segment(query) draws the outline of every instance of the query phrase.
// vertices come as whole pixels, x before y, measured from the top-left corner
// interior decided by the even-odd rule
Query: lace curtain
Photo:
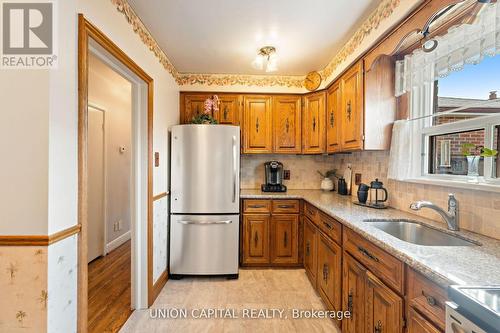
[[[471,24],[464,24],[450,28],[447,34],[435,38],[439,45],[431,52],[427,53],[419,49],[408,55],[403,60],[396,62],[396,96],[400,96],[405,93],[425,84],[432,84],[435,80],[447,76],[452,72],[462,70],[465,64],[476,64],[482,61],[484,56],[494,56],[500,53],[500,6],[497,2],[490,4],[484,4],[475,22]]]

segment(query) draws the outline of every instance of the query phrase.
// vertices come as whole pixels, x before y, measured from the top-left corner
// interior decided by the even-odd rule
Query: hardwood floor
[[[123,325],[127,320],[132,312],[131,307],[131,240],[125,243],[105,256],[92,261],[89,265],[88,278],[88,329],[89,333],[118,332]]]
[[[329,332],[333,333],[340,332],[331,319],[313,318],[293,318],[293,309],[314,310],[324,310],[325,306],[312,287],[303,269],[240,269],[240,276],[238,280],[227,280],[223,278],[185,278],[181,280],[168,280],[165,286],[152,306],[152,310],[136,310],[122,328],[121,333],[149,333],[153,332],[198,333],[208,332],[212,333],[253,332],[300,332]],[[240,317],[231,319],[223,318],[198,319],[191,315],[191,309],[226,309],[233,310]],[[244,309],[281,309],[285,317],[268,319],[260,318],[251,319],[243,317]],[[155,309],[172,309],[171,316],[175,316],[177,310],[186,309],[188,313],[187,318],[155,318]]]

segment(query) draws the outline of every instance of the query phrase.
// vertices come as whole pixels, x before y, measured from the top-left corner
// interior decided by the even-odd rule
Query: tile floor
[[[186,278],[178,281],[169,280],[150,310],[135,310],[120,332],[126,333],[181,332],[312,332],[340,332],[333,323],[331,319],[292,319],[292,309],[306,309],[325,310],[324,305],[312,287],[303,269],[284,270],[270,269],[241,269],[239,280],[227,280],[219,278]],[[239,319],[192,319],[192,309],[210,309],[234,309]],[[277,309],[284,310],[282,320],[278,316],[272,319],[243,319],[244,309]],[[188,319],[151,319],[151,314],[157,314],[156,309],[187,309]],[[201,315],[198,310],[194,315]]]

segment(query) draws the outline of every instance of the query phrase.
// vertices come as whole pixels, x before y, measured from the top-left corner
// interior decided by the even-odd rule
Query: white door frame
[[[132,147],[131,151],[132,157],[132,163],[130,184],[131,198],[131,261],[131,305],[132,309],[144,309],[148,307],[148,224],[148,168],[147,103],[147,84],[140,78],[133,73],[117,59],[92,40],[89,40],[89,52],[98,58],[130,82],[132,86],[132,131],[131,135]]]

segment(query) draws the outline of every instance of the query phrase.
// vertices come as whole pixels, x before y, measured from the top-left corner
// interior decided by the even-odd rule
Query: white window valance
[[[465,64],[476,64],[482,61],[484,56],[494,56],[500,53],[500,5],[494,3],[490,4],[484,4],[474,23],[455,26],[449,29],[447,34],[434,38],[439,43],[433,51],[427,53],[419,49],[408,55],[402,60],[396,62],[396,97],[418,87],[431,83],[440,78],[447,76],[452,72],[462,70]]]

